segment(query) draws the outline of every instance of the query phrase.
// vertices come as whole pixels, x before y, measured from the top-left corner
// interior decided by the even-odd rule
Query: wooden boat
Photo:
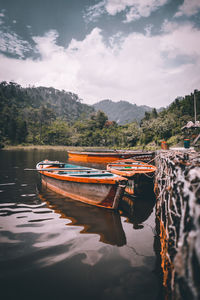
[[[121,160],[107,165],[107,170],[115,174],[126,177],[132,177],[136,174],[151,174],[155,172],[156,171],[156,167],[153,165],[131,159],[126,159],[128,160]]]
[[[129,193],[130,194],[141,194],[147,186],[148,183],[151,189],[152,188],[151,186],[153,181],[152,179],[155,172],[157,168],[153,165],[148,164],[143,162],[136,161],[132,159],[128,159],[126,160],[122,160],[108,164],[107,166],[107,170],[117,175],[122,176],[129,179],[125,191]]]
[[[107,163],[115,161],[122,159],[135,158],[133,159],[138,160],[147,161],[153,158],[154,152],[131,151],[115,150],[111,150],[109,151],[91,151],[87,152],[83,151],[82,152],[74,151],[68,151],[68,158],[69,160],[86,162],[101,163]]]
[[[107,208],[113,209],[117,209],[120,200],[123,195],[127,181],[127,179],[111,173],[107,171],[103,170],[104,171],[85,167],[62,163],[57,161],[50,161],[47,160],[40,162],[36,165],[36,169],[38,170],[42,177],[42,183],[52,190],[56,192],[66,196],[85,203]]]

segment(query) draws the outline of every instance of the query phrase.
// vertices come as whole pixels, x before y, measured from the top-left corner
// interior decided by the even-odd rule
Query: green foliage
[[[7,143],[14,144],[18,144],[26,142],[35,144],[56,143],[55,139],[55,135],[52,134],[52,142],[51,139],[51,123],[58,119],[66,123],[71,124],[80,118],[85,115],[87,119],[94,110],[92,107],[81,103],[81,101],[77,95],[69,92],[61,91],[51,88],[39,87],[23,88],[19,85],[12,82],[8,83],[4,81],[0,83],[0,116],[1,140]],[[58,143],[62,140],[64,144],[69,143],[59,136]],[[58,127],[62,132],[63,130],[59,125]]]
[[[43,142],[44,140],[45,144],[56,145],[70,145],[70,138],[72,134],[72,131],[66,122],[62,120],[56,119],[51,125],[47,127],[45,133],[43,137]]]
[[[154,107],[151,113],[152,118],[157,118],[158,114],[156,109]]]
[[[178,136],[183,135],[182,127],[189,121],[194,121],[194,94],[183,97],[176,98],[174,102],[166,109],[159,113],[154,109],[153,109],[151,114],[146,111],[145,116],[141,122],[142,135],[141,136],[141,143],[145,145],[153,141],[157,142],[157,141],[162,139],[167,140],[174,136],[174,135]],[[197,114],[197,120],[200,120],[200,93],[197,89],[196,92]],[[175,143],[175,140],[171,139],[172,143]]]
[[[167,140],[167,144],[170,146],[176,145],[180,143],[181,140],[182,142],[182,137],[180,135],[176,135],[171,137]]]
[[[124,137],[124,144],[130,147],[136,146],[140,139],[141,133],[142,135],[142,131],[141,129],[135,121],[134,123],[127,124],[127,128],[125,127],[123,131]]]
[[[112,147],[118,148],[121,147],[129,148],[143,145],[151,145],[154,147],[159,144],[159,140],[168,140],[170,145],[174,144],[180,140],[183,133],[181,128],[190,120],[194,121],[194,95],[192,94],[183,98],[178,98],[167,108],[158,113],[156,109],[144,112],[144,116],[139,125],[136,121],[125,125],[119,125],[114,121],[109,121],[107,116],[103,111],[99,110],[95,112],[92,107],[82,103],[76,94],[43,87],[25,89],[13,82],[7,83],[2,81],[0,84],[0,148],[4,143],[15,144],[29,143],[36,144],[65,145],[81,146]],[[200,92],[196,90],[197,114],[197,120],[200,120]]]

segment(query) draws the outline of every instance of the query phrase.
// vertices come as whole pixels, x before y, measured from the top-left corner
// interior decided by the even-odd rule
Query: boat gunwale
[[[97,178],[87,177],[71,176],[67,174],[65,176],[51,172],[45,171],[39,171],[38,169],[39,173],[40,173],[48,177],[50,177],[54,178],[58,180],[67,181],[77,182],[88,183],[93,183],[110,184],[114,184],[118,183],[122,181],[125,181],[126,179],[120,176],[118,176],[114,178],[110,179],[112,178],[104,179],[106,178]]]
[[[48,169],[47,167],[47,171],[40,171],[40,164],[39,162],[36,166],[36,168],[39,173],[44,175],[48,177],[54,178],[58,180],[65,181],[77,182],[86,183],[91,183],[109,184],[113,185],[118,184],[122,182],[125,182],[127,179],[119,175],[110,173],[111,175],[115,175],[115,177],[113,178],[93,178],[88,176],[82,177],[77,176],[68,174],[63,175],[58,173],[59,172],[52,171],[48,171]],[[93,171],[96,169],[91,169],[91,171]],[[62,171],[62,168],[59,169]],[[99,171],[97,168],[96,170]]]
[[[129,172],[133,171],[137,173],[145,173],[154,172],[158,169],[157,168],[153,166],[154,167],[146,168],[137,168],[139,169],[135,168],[136,169],[129,167],[131,168],[127,168],[127,169],[120,166],[119,167],[115,166],[109,166],[111,165],[107,166],[107,170],[110,171],[113,169],[115,170],[122,171],[131,171]]]
[[[107,170],[114,174],[121,176],[127,177],[131,177],[137,174],[146,174],[153,173],[157,170],[156,166],[145,163],[144,162],[138,163],[134,160],[132,160],[132,163],[136,163],[138,164],[131,164],[131,160],[127,161],[127,162],[125,165],[126,160],[122,161],[121,161],[110,163],[107,166]],[[148,168],[145,168],[146,167]]]
[[[93,152],[73,151],[67,151],[68,155],[80,155],[97,156],[123,156],[123,155],[127,156],[136,155],[136,157],[139,156],[148,156],[153,154],[151,153],[143,153],[135,151],[132,151],[128,152],[124,151],[124,152],[121,150],[122,151],[105,152]]]

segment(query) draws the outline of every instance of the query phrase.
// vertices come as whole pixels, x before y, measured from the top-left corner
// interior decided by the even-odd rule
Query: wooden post
[[[195,92],[196,92],[194,89],[194,117],[195,123],[195,125],[197,120],[196,119],[196,97]]]

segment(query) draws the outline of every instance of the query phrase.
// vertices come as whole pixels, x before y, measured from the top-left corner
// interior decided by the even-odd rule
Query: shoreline
[[[68,146],[50,145],[20,145],[14,146],[8,145],[10,146],[3,146],[5,147],[1,149],[2,151],[7,150],[48,150],[65,151],[82,151],[86,150],[93,149],[99,150],[103,148],[101,147],[94,147],[72,146]],[[111,149],[106,147],[103,149]]]
[[[9,150],[38,150],[43,151],[47,150],[64,151],[79,151],[102,150],[121,150],[144,151],[155,151],[160,149],[160,147],[158,146],[148,146],[148,145],[145,147],[141,145],[142,146],[138,146],[127,148],[121,147],[121,148],[97,146],[72,146],[52,145],[5,145],[4,147],[0,149],[0,150],[4,151],[5,150],[11,151]]]

